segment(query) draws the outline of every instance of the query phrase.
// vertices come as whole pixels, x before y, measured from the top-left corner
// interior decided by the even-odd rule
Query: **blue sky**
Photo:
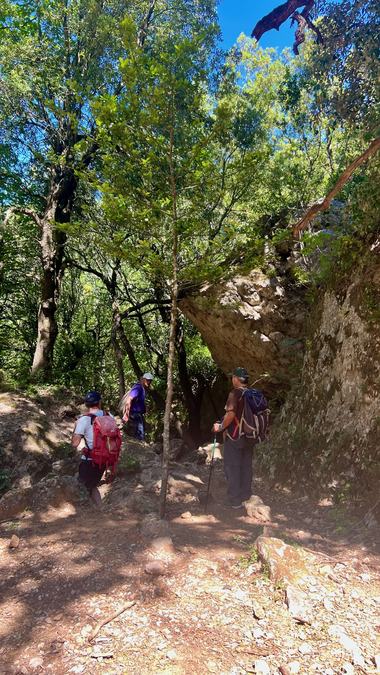
[[[219,16],[223,39],[223,48],[227,49],[232,46],[241,32],[249,36],[256,22],[284,1],[282,0],[219,0]],[[281,50],[285,47],[291,47],[293,43],[295,29],[290,29],[290,20],[281,25],[279,32],[273,29],[261,37],[260,42],[261,47],[277,47]]]

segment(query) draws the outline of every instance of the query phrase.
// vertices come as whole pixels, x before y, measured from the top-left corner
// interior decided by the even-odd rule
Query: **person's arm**
[[[71,443],[73,447],[77,449],[81,449],[86,446],[84,436],[86,420],[85,416],[79,418],[77,422],[72,436]]]
[[[216,433],[225,431],[235,418],[235,413],[232,409],[232,411],[227,411],[224,416],[221,422],[215,422],[213,426],[213,432]]]
[[[79,434],[73,433],[71,443],[74,448],[77,448],[83,438],[83,436]]]
[[[214,433],[224,432],[234,420],[237,414],[237,400],[236,391],[234,390],[229,394],[225,408],[226,412],[220,423],[216,422],[214,423],[213,428]]]
[[[134,397],[131,392],[127,397],[125,403],[124,411],[123,416],[123,421],[127,422],[129,418],[130,410],[132,401]]]

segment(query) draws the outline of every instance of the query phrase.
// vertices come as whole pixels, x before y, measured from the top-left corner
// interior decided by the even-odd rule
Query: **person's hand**
[[[212,431],[215,433],[219,433],[221,430],[221,424],[220,422],[216,422],[213,424]]]

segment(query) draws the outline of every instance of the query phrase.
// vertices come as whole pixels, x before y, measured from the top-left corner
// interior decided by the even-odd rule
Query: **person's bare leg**
[[[92,502],[98,507],[100,507],[102,503],[102,501],[100,493],[97,487],[93,487],[90,494]]]

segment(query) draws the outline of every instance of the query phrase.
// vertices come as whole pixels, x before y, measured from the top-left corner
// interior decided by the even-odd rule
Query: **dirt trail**
[[[265,526],[265,532],[315,551],[320,576],[311,581],[310,595],[319,612],[311,626],[297,624],[290,616],[284,602],[284,589],[270,581],[252,554],[252,543],[263,531],[263,526],[238,512],[231,512],[220,505],[224,484],[221,466],[216,465],[213,483],[214,500],[207,516],[199,504],[171,504],[168,509],[168,521],[176,555],[168,573],[154,577],[145,572],[146,555],[150,545],[140,528],[141,516],[130,510],[119,500],[117,505],[105,502],[102,512],[95,512],[90,505],[75,506],[66,502],[38,513],[25,512],[19,519],[2,523],[0,529],[1,673],[70,673],[187,674],[220,673],[232,675],[254,672],[279,673],[279,666],[296,662],[294,673],[376,673],[374,658],[380,650],[375,641],[379,630],[380,584],[378,564],[379,536],[361,526],[353,528],[346,515],[324,500],[318,504],[283,491],[270,492],[262,481],[256,480],[255,490],[272,509],[272,522]],[[332,629],[338,625],[361,647],[365,665],[352,665],[353,655],[341,643]],[[91,645],[87,638],[98,622],[115,612],[131,598],[136,598],[136,605],[102,628]],[[19,547],[12,552],[7,546],[13,532],[20,537]],[[264,660],[269,670],[258,671],[257,660]],[[322,577],[328,581],[328,592],[320,583]],[[181,513],[190,510],[192,517],[182,518]],[[118,480],[110,489],[117,491]],[[200,472],[206,480],[206,467]],[[261,608],[257,619],[254,609]]]

